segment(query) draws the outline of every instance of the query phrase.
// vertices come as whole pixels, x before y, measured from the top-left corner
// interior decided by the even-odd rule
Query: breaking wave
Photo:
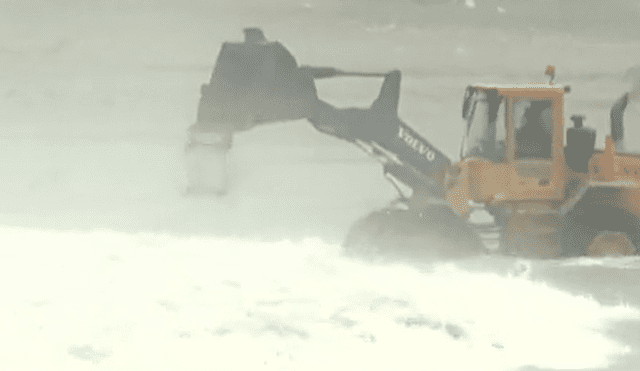
[[[612,359],[630,350],[606,336],[602,330],[616,321],[640,318],[640,310],[624,305],[604,306],[592,299],[557,290],[526,277],[526,265],[514,264],[510,274],[471,271],[454,264],[436,264],[424,269],[402,265],[373,265],[343,257],[339,246],[309,239],[299,242],[282,241],[274,243],[235,238],[180,238],[168,235],[118,233],[106,230],[81,233],[0,227],[0,277],[6,284],[0,318],[7,357],[1,362],[11,369],[81,369],[84,365],[107,369],[185,370],[200,367],[229,370],[277,369],[446,370],[511,370],[527,365],[564,368],[606,367]]]

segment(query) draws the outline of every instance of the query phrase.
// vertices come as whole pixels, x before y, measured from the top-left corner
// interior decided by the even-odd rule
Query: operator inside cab
[[[552,127],[551,102],[547,101],[542,101],[520,100],[515,104],[516,122],[516,149],[515,158],[551,158],[552,138]]]
[[[624,79],[630,84],[630,90],[627,92],[615,102],[611,110],[611,134],[614,141],[617,151],[631,153],[640,154],[640,65],[628,69]]]

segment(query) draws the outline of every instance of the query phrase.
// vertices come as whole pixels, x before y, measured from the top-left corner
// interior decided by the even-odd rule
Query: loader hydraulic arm
[[[401,191],[402,185],[411,189],[411,194],[419,190],[437,197],[443,197],[445,177],[451,166],[451,162],[445,155],[399,118],[398,113],[401,74],[398,70],[385,74],[358,74],[362,76],[383,76],[385,79],[378,97],[368,109],[351,108],[338,109],[319,99],[308,119],[318,130],[356,144],[383,164],[385,174]],[[405,192],[400,191],[403,196],[408,197]]]

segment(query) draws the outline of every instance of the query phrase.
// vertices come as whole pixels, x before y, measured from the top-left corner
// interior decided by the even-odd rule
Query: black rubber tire
[[[356,222],[350,230],[343,244],[345,253],[349,256],[373,260],[426,262],[436,260],[462,259],[486,254],[486,249],[480,238],[468,224],[444,206],[434,205],[417,211],[411,210],[384,209],[372,213]]]
[[[599,206],[597,211],[591,211],[587,213],[586,210],[580,209],[575,210],[568,214],[563,219],[562,234],[561,238],[564,257],[577,257],[586,255],[587,249],[596,236],[601,232],[623,232],[634,245],[636,249],[636,255],[640,250],[640,222],[637,217],[613,207]]]

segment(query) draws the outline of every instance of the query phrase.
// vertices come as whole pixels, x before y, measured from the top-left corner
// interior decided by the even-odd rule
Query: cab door
[[[509,179],[509,189],[505,194],[505,200],[555,200],[563,197],[565,175],[563,149],[564,133],[563,110],[563,96],[554,92],[536,95],[528,91],[519,91],[509,96],[507,100],[507,133],[509,145],[507,151]]]

